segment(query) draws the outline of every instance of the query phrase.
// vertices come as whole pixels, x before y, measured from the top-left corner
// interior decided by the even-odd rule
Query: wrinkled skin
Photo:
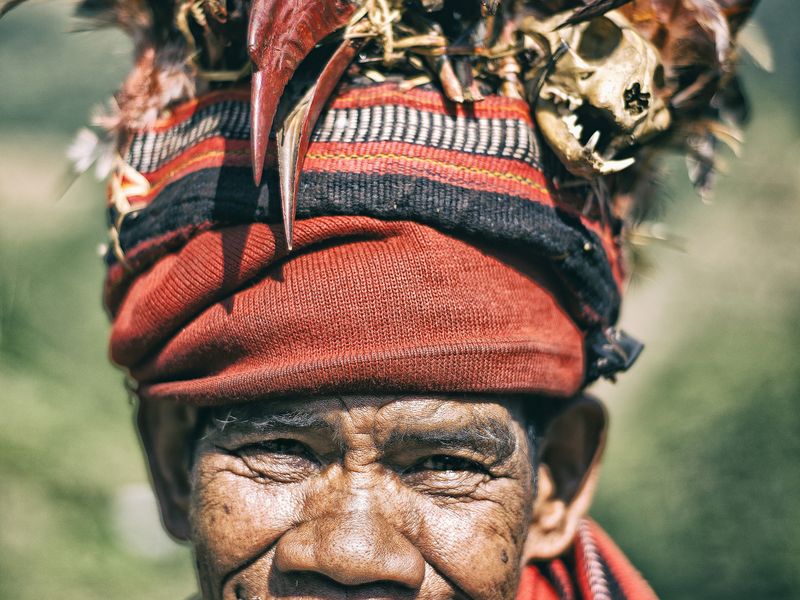
[[[536,441],[537,453],[522,415],[522,405],[544,400],[465,396],[347,396],[268,401],[220,409],[210,416],[190,407],[161,402],[141,402],[138,422],[165,524],[175,537],[192,542],[203,596],[206,600],[250,600],[282,597],[340,599],[361,598],[511,600],[516,594],[521,566],[531,560],[545,560],[565,553],[590,502],[605,431],[605,412],[597,401],[586,398],[557,402],[557,413]]]
[[[533,494],[533,467],[525,431],[509,409],[499,404],[422,400],[399,403],[371,400],[319,400],[300,408],[318,422],[302,427],[237,425],[213,428],[197,448],[190,521],[205,598],[245,599],[282,597],[367,598],[511,598],[517,586],[521,550],[531,513]],[[259,415],[259,419],[297,407],[279,406]]]

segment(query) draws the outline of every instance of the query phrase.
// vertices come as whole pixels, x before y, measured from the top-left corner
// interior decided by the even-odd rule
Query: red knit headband
[[[297,221],[295,249],[287,255],[280,227],[256,224],[238,226],[198,234],[179,251],[165,257],[133,283],[121,303],[111,307],[114,314],[111,348],[113,360],[130,368],[141,396],[198,404],[233,403],[272,395],[359,392],[470,392],[539,393],[567,397],[579,390],[584,378],[583,335],[559,305],[542,272],[502,251],[485,249],[413,222],[386,222],[364,217],[323,217]]]

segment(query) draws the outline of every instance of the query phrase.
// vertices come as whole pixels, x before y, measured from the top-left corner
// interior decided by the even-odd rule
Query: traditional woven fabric
[[[656,600],[656,595],[638,572],[628,561],[619,549],[598,525],[586,518],[579,526],[578,533],[570,553],[564,558],[530,565],[523,572],[516,600]]]
[[[475,392],[536,393],[569,397],[582,386],[584,366],[583,335],[562,309],[545,273],[500,249],[468,243],[419,223],[339,216],[298,220],[295,250],[286,254],[279,227],[256,224],[203,232],[135,280],[121,304],[111,306],[114,316],[111,344],[112,359],[130,369],[140,396],[203,405],[243,402],[271,395],[376,392]]]
[[[386,219],[414,220],[459,235],[473,236],[486,241],[515,244],[530,261],[546,263],[569,293],[563,299],[574,320],[587,332],[601,332],[614,323],[618,311],[623,270],[614,224],[582,213],[560,199],[560,193],[538,141],[528,106],[522,101],[492,96],[468,109],[448,104],[438,92],[427,90],[400,91],[395,84],[347,87],[333,101],[316,128],[303,169],[297,215],[302,218],[326,215],[363,215]],[[169,116],[146,130],[132,133],[124,161],[148,179],[149,191],[128,198],[139,209],[123,218],[118,237],[126,260],[124,266],[109,252],[108,294],[111,301],[124,291],[131,277],[152,265],[162,255],[177,248],[199,231],[240,223],[278,221],[274,179],[259,187],[252,185],[248,144],[249,97],[245,92],[229,91],[213,94],[175,108]],[[111,207],[112,222],[120,217]]]

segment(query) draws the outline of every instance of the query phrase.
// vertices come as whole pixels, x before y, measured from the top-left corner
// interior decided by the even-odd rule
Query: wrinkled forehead
[[[464,396],[371,396],[360,395],[314,398],[297,398],[265,401],[214,409],[207,426],[214,431],[270,432],[277,430],[317,430],[320,434],[326,432],[340,439],[358,435],[370,435],[376,446],[381,447],[405,441],[448,440],[500,445],[512,444],[524,427],[519,400],[507,398]]]

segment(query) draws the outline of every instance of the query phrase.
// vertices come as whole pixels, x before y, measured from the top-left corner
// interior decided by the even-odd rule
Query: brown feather
[[[571,14],[569,18],[559,25],[557,29],[575,25],[592,19],[601,16],[609,11],[614,10],[632,2],[634,0],[587,0],[585,6],[577,9]]]
[[[671,132],[656,146],[642,150],[651,156],[656,156],[659,150],[668,147],[684,151],[690,179],[701,197],[708,198],[712,191],[719,163],[717,153],[736,129],[749,115],[745,96],[735,75],[735,36],[757,4],[757,0],[637,0],[620,9],[647,39],[652,41],[660,51],[666,74],[668,85],[664,93],[668,96],[674,119]],[[637,166],[626,175],[626,179],[618,178],[618,195],[631,198],[637,215],[644,216],[652,207],[653,190],[640,185],[651,175],[646,169],[638,169],[642,162],[637,160]]]
[[[621,9],[634,25],[660,50],[671,95],[679,95],[681,107],[688,110],[708,103],[715,87],[726,69],[732,43],[730,29],[718,3],[712,0],[637,0]]]
[[[279,166],[287,241],[291,246],[292,228],[299,180],[310,135],[320,111],[354,55],[352,42],[341,45],[317,82],[285,120],[274,115],[291,103],[293,82],[306,91],[310,82],[299,82],[295,72],[316,45],[349,22],[361,0],[204,0],[188,4],[189,0],[82,0],[75,14],[97,26],[118,26],[134,41],[134,67],[116,96],[118,111],[104,122],[111,135],[123,140],[126,129],[147,127],[172,104],[195,96],[208,81],[205,70],[242,71],[250,58],[255,66],[252,81],[252,147],[254,179],[260,181],[273,120],[279,120]],[[414,20],[414,11],[429,9],[422,16],[432,22],[450,23],[442,32],[452,46],[489,48],[477,34],[506,19],[513,23],[518,11],[540,17],[571,11],[562,26],[577,24],[617,9],[660,51],[667,83],[662,93],[671,101],[674,127],[656,142],[640,148],[635,167],[609,182],[612,193],[628,198],[649,196],[654,158],[664,146],[687,150],[692,180],[703,194],[709,192],[717,163],[715,150],[725,138],[718,124],[746,119],[747,104],[734,72],[736,35],[757,4],[757,0],[486,0],[423,0],[403,3],[405,27]],[[468,56],[423,54],[429,68],[424,75],[440,81],[451,100],[479,100],[481,93],[473,76],[474,61]],[[20,4],[25,0],[0,0],[0,17]],[[176,13],[192,9],[190,25],[176,23]],[[458,18],[451,18],[447,10],[468,5],[469,9]]]
[[[24,0],[4,0],[0,2],[0,19],[7,13],[26,1]]]
[[[735,35],[747,21],[752,14],[760,0],[718,0],[723,13],[728,21],[731,32]]]

